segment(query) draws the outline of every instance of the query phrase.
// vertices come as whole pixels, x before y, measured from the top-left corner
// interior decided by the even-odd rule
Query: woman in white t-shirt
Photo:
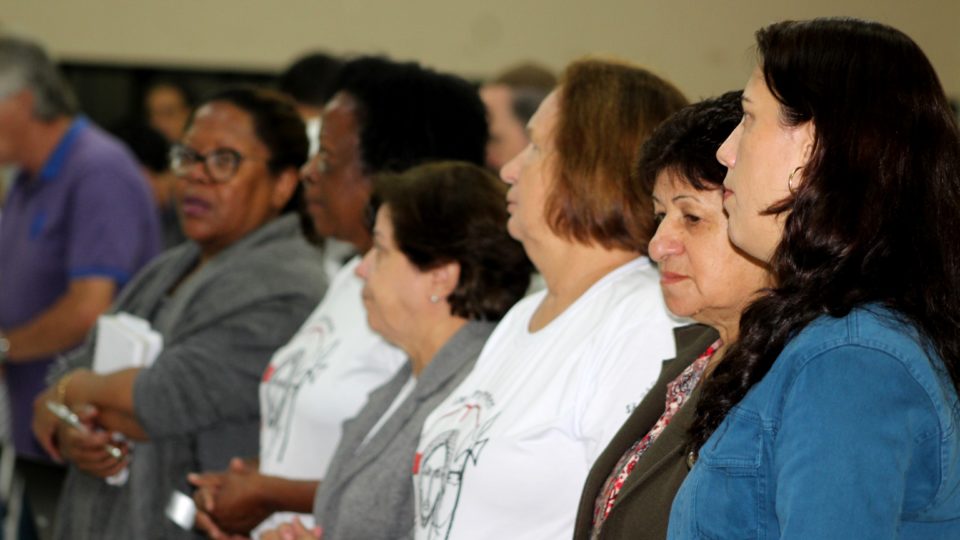
[[[427,418],[412,468],[416,507],[414,535],[417,539],[562,538],[571,536],[579,494],[591,464],[658,376],[662,360],[673,357],[672,321],[662,303],[658,274],[645,255],[653,227],[652,203],[632,178],[631,169],[642,143],[659,123],[687,103],[676,87],[639,67],[599,60],[582,60],[568,67],[558,89],[548,96],[529,123],[530,145],[502,169],[501,177],[508,185],[508,228],[542,274],[548,289],[525,298],[508,313],[486,344],[472,374]]]

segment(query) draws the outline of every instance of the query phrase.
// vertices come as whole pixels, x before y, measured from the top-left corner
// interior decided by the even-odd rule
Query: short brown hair
[[[509,236],[506,225],[508,217],[505,202],[506,185],[493,173],[476,165],[462,162],[434,162],[412,168],[402,173],[382,173],[375,177],[374,205],[384,205],[389,208],[396,244],[413,265],[423,272],[452,261],[460,265],[459,282],[447,299],[453,315],[472,320],[499,321],[513,305],[523,297],[528,287],[533,268],[521,244]]]
[[[652,203],[649,196],[636,180],[633,171],[641,146],[659,124],[687,104],[686,98],[673,84],[642,68],[622,62],[585,58],[569,65],[562,76],[559,88],[559,115],[554,137],[557,156],[557,173],[546,202],[545,214],[547,222],[556,234],[581,243],[596,243],[606,248],[628,250],[646,254],[652,228]]]

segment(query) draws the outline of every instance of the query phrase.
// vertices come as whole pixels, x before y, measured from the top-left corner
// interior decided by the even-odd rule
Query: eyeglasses
[[[171,170],[177,175],[182,177],[187,175],[189,169],[198,163],[203,163],[204,168],[211,180],[218,183],[228,182],[235,174],[244,159],[254,159],[244,155],[234,149],[226,148],[217,148],[205,154],[200,153],[184,145],[176,144],[171,148],[169,156]]]

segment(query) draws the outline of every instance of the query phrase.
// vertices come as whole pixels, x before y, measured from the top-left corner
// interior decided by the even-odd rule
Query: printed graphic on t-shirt
[[[425,537],[430,540],[448,539],[456,513],[465,474],[468,468],[476,466],[487,443],[489,431],[499,415],[490,413],[494,405],[493,397],[488,392],[476,391],[470,396],[457,399],[453,404],[453,409],[438,418],[434,425],[441,424],[450,427],[433,436],[414,458],[413,471],[416,487],[419,528],[425,529]],[[430,433],[434,430],[427,426],[423,433]]]
[[[265,390],[265,398],[263,402],[262,418],[264,429],[270,435],[260,438],[265,447],[261,449],[261,459],[271,459],[277,463],[283,463],[291,431],[292,420],[297,414],[298,395],[302,387],[314,381],[328,366],[327,358],[341,341],[336,336],[334,323],[330,317],[323,316],[293,339],[294,346],[280,354],[281,358],[271,363],[264,374],[262,385]]]

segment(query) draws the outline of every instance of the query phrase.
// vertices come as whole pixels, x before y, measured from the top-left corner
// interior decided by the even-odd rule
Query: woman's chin
[[[665,301],[667,308],[671,314],[678,318],[685,319],[690,319],[697,320],[696,315],[702,311],[702,310],[682,300],[672,299],[668,296],[665,296]]]
[[[205,226],[199,223],[193,222],[189,219],[182,219],[181,222],[182,223],[181,228],[185,237],[190,240],[202,245],[211,237],[210,233]]]

